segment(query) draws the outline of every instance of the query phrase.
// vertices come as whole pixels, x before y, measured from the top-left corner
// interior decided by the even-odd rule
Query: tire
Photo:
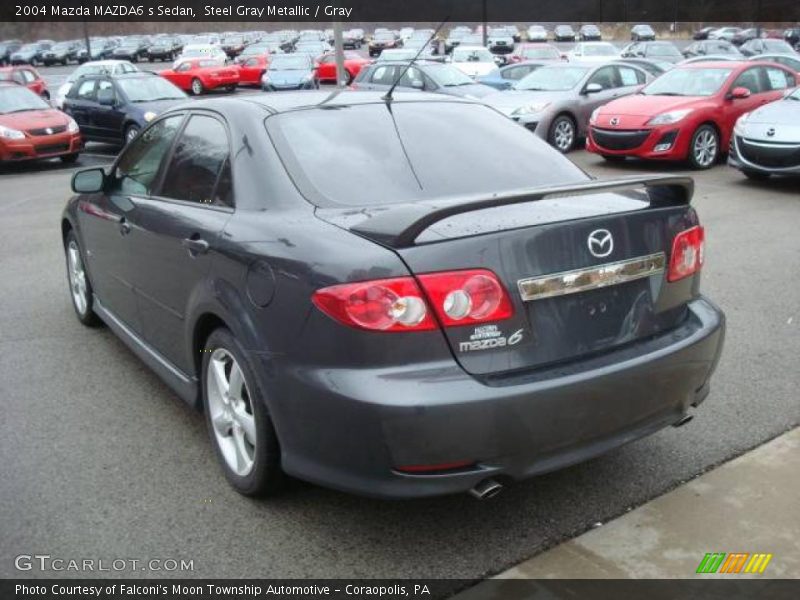
[[[59,159],[65,164],[73,164],[77,161],[79,157],[79,153],[71,153],[73,154],[62,155]]]
[[[204,93],[204,87],[202,83],[198,78],[194,78],[191,83],[191,90],[192,94],[198,96]]]
[[[577,128],[574,119],[568,115],[562,114],[555,118],[550,127],[547,138],[548,142],[552,146],[564,154],[568,153],[575,147],[577,136]]]
[[[703,170],[711,168],[717,161],[720,155],[720,144],[719,135],[714,127],[708,124],[704,124],[697,128],[692,136],[689,148],[689,154],[688,159],[692,168],[698,170]]]
[[[130,124],[125,128],[124,139],[124,144],[125,146],[135,139],[138,135],[141,129],[140,127],[134,124]]]
[[[275,431],[267,410],[264,393],[260,388],[244,348],[227,328],[219,328],[212,332],[202,349],[201,379],[203,406],[210,439],[216,455],[227,480],[239,493],[249,496],[274,495],[282,489],[285,477],[280,467],[280,449]]]
[[[226,86],[225,89],[227,92],[232,93],[236,91],[237,87],[236,85],[228,85],[230,86]]]
[[[755,181],[764,181],[770,178],[771,174],[763,172],[746,169],[742,169],[742,173],[749,179]]]
[[[352,84],[354,78],[352,73],[350,71],[346,71],[346,76],[345,85],[349,86],[350,85]]]
[[[85,269],[85,265],[81,248],[74,231],[70,230],[65,239],[65,257],[67,269],[67,277],[71,300],[78,320],[84,325],[90,327],[98,326],[101,322],[93,310],[93,289],[88,274]]]
[[[40,96],[42,99],[49,103],[50,101],[50,96],[49,92],[45,91],[43,91]]]

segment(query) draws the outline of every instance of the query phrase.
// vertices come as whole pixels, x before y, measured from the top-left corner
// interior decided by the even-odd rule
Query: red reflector
[[[395,470],[402,472],[419,474],[426,473],[432,473],[453,470],[461,469],[475,465],[474,461],[458,461],[456,462],[444,463],[432,465],[413,465],[397,467]]]
[[[513,306],[504,287],[493,272],[485,269],[470,270],[424,274],[418,277],[435,311],[444,326],[472,325],[477,323],[503,320],[513,316]]]
[[[702,226],[695,226],[676,235],[673,242],[667,279],[671,282],[677,281],[694,274],[700,270],[703,264],[704,256],[704,230]]]
[[[346,325],[367,330],[397,332],[431,330],[437,328],[417,283],[411,276],[356,283],[337,285],[321,289],[314,293],[312,300],[315,305],[327,315]]]

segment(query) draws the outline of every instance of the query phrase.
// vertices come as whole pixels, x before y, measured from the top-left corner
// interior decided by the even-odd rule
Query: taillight
[[[513,316],[513,307],[506,291],[494,273],[483,269],[423,274],[418,277],[422,290],[413,277],[403,277],[337,285],[321,289],[314,293],[311,301],[327,315],[346,325],[367,330],[392,332],[405,331],[422,331],[436,329],[438,325],[430,309],[431,305],[439,320],[444,327],[474,324],[505,319]]]
[[[386,331],[418,331],[435,329],[437,325],[430,314],[423,296],[415,280],[410,276],[356,283],[337,285],[321,289],[314,293],[312,300],[316,306],[325,313],[343,324],[367,330]]]
[[[444,326],[470,325],[483,322],[507,319],[513,315],[513,307],[507,293],[495,274],[488,270],[481,269],[425,274],[418,277],[440,320]]]
[[[704,230],[702,226],[695,226],[676,235],[673,242],[667,279],[671,282],[677,281],[694,274],[700,270],[703,264],[704,256]]]

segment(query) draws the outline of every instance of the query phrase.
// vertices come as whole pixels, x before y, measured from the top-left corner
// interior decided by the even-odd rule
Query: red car
[[[28,65],[15,66],[0,68],[0,81],[11,81],[26,87],[37,95],[49,102],[50,94],[46,83],[42,78],[36,69]]]
[[[0,163],[21,161],[34,159],[59,157],[65,162],[74,162],[83,148],[83,144],[77,123],[70,117],[59,110],[51,108],[42,98],[24,87],[16,84],[0,82]]]
[[[743,114],[782,97],[787,88],[796,86],[796,73],[781,65],[762,62],[719,62],[688,63],[668,71],[646,86],[637,94],[614,100],[595,110],[591,117],[586,149],[610,160],[620,160],[626,157],[667,160],[688,160],[692,167],[699,169],[711,168],[728,147],[735,122]]]
[[[239,82],[239,69],[234,66],[228,66],[216,59],[199,58],[178,61],[171,69],[160,71],[159,75],[168,80],[181,89],[196,95],[200,95],[207,91],[223,88],[229,91],[234,91]]]
[[[335,53],[331,52],[323,55],[315,60],[315,67],[317,70],[317,77],[320,82],[336,82],[336,62]],[[365,65],[371,64],[372,61],[353,52],[344,52],[344,66],[347,73],[347,85],[351,83]]]
[[[270,61],[269,55],[258,55],[248,57],[239,62],[236,66],[239,72],[239,85],[252,85],[261,86],[261,79],[263,75],[269,67]]]

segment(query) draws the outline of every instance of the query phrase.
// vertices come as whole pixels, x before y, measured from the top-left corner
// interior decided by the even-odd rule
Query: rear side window
[[[765,69],[770,88],[772,90],[782,90],[795,85],[794,77],[790,74],[782,69],[767,67]]]
[[[215,118],[203,115],[193,115],[178,140],[165,176],[160,195],[164,197],[201,204],[221,206],[232,206],[232,194],[229,161],[229,148],[227,131],[224,125]]]
[[[434,102],[394,102],[390,111],[384,103],[346,106],[331,110],[312,109],[289,112],[269,117],[265,123],[291,176],[304,196],[317,205],[367,206],[467,194],[489,194],[506,190],[583,181],[587,177],[574,164],[524,128],[493,110],[483,105],[438,101]],[[518,163],[509,168],[508,156],[518,157]]]
[[[623,87],[639,85],[645,83],[645,76],[642,72],[630,67],[621,67],[620,65],[617,69]]]
[[[76,99],[83,100],[92,100],[94,97],[95,84],[95,80],[87,80],[79,83],[77,87],[74,95]]]

